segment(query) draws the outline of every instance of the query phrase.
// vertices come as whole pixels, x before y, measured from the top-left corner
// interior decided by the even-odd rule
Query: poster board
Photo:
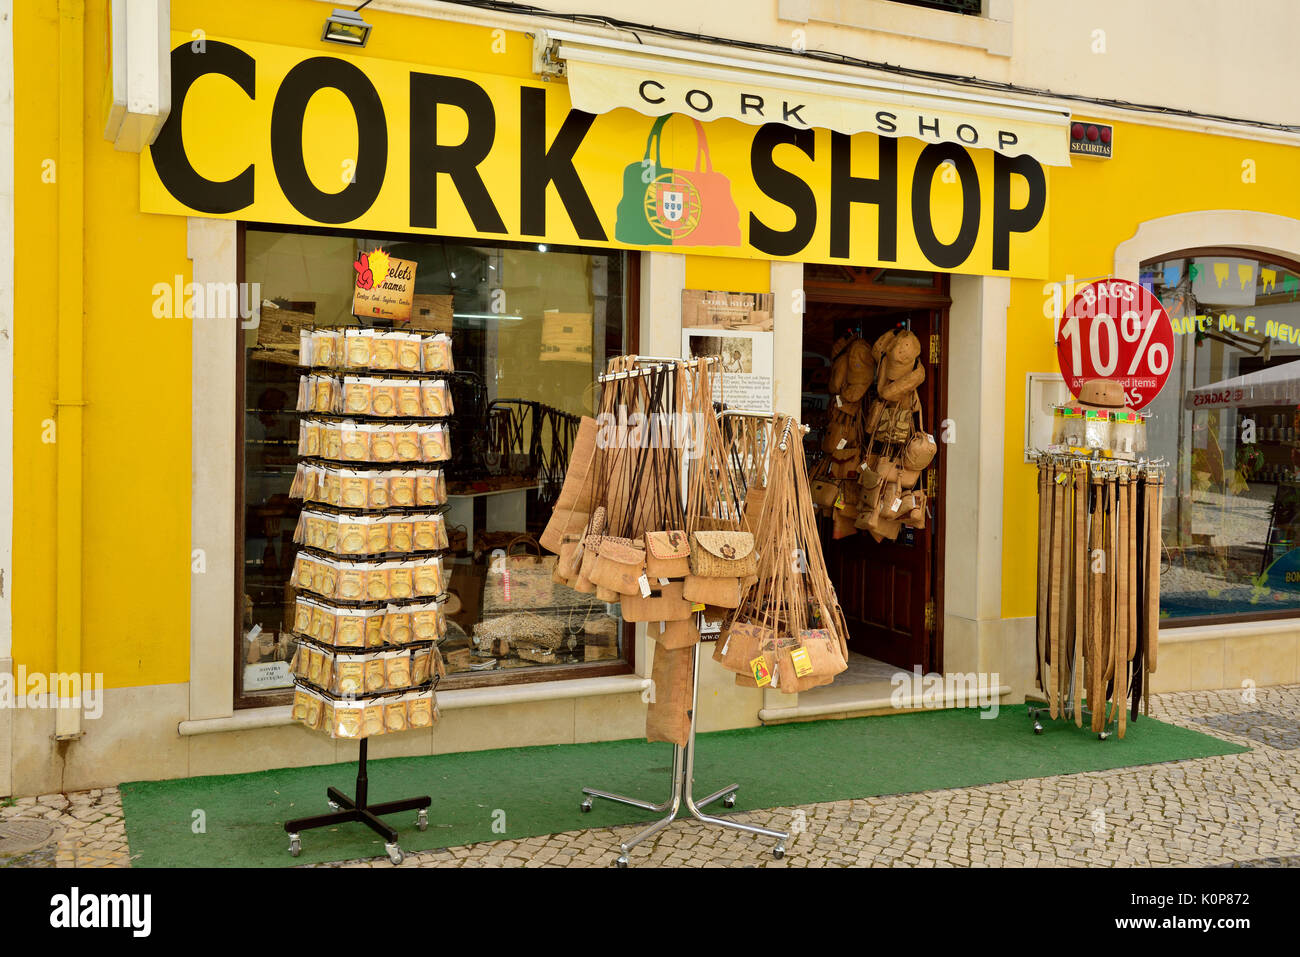
[[[773,405],[773,355],[774,341],[773,296],[769,293],[753,293],[692,289],[684,289],[682,296],[682,355],[686,358],[713,355],[722,356],[721,375],[714,378],[714,401],[724,400],[729,407],[771,412]]]

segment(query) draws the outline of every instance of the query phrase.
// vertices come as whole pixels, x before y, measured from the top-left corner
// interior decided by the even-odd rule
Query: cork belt
[[[1083,701],[1087,698],[1092,730],[1101,733],[1114,723],[1121,738],[1142,704],[1149,710],[1150,676],[1155,671],[1159,621],[1162,476],[1158,469],[1129,465],[1042,458],[1039,463],[1039,516],[1036,648],[1039,683],[1052,718],[1073,717],[1076,726],[1083,726]]]
[[[1061,599],[1063,544],[1063,481],[1065,473],[1053,468],[1051,475],[1051,544],[1049,598],[1049,625],[1051,678],[1049,682],[1049,713],[1053,719],[1058,718],[1063,705],[1061,697]]]
[[[1073,615],[1074,619],[1073,636],[1073,686],[1074,716],[1076,726],[1082,728],[1083,666],[1087,619],[1085,607],[1087,555],[1085,547],[1088,497],[1087,468],[1081,465],[1073,469],[1073,551],[1074,557],[1072,587]]]
[[[1038,561],[1036,635],[1036,655],[1038,684],[1050,702],[1049,688],[1050,684],[1046,657],[1047,649],[1047,622],[1048,580],[1050,536],[1050,475],[1053,467],[1045,461],[1040,463],[1038,474],[1039,511],[1038,518]]]

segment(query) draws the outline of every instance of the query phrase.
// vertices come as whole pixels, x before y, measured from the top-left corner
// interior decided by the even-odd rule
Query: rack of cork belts
[[[304,501],[294,540],[300,545],[290,581],[296,591],[291,615],[297,646],[291,666],[295,684],[292,717],[319,733],[360,742],[356,789],[351,797],[330,786],[326,794],[331,813],[285,822],[293,857],[301,852],[301,831],[359,821],[381,836],[393,864],[403,861],[397,831],[380,818],[401,811],[417,810],[416,827],[426,830],[429,796],[369,804],[367,772],[368,740],[374,736],[430,728],[438,715],[434,688],[446,669],[438,646],[446,631],[442,608],[446,581],[442,554],[449,544],[443,515],[448,493],[441,466],[450,456],[447,419],[453,411],[446,377],[454,370],[449,337],[350,328],[303,331],[301,349],[299,462],[290,495]]]
[[[1038,517],[1036,667],[1040,692],[1034,696],[1046,706],[1029,708],[1035,733],[1043,733],[1042,716],[1071,720],[1080,728],[1086,720],[1101,740],[1126,734],[1127,726],[1149,708],[1150,677],[1157,665],[1163,466],[1140,456],[1146,448],[1144,417],[1125,407],[1122,388],[1110,379],[1085,382],[1076,401],[1055,409],[1053,440],[1048,449],[1031,451],[1038,464]]]

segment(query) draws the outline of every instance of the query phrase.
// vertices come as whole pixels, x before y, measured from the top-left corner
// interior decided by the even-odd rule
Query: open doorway
[[[926,672],[942,670],[942,610],[944,453],[942,441],[922,483],[928,494],[928,515],[923,529],[904,527],[896,540],[877,542],[865,531],[834,540],[829,518],[820,523],[823,552],[848,625],[851,671],[881,672],[920,667]],[[946,275],[834,266],[807,266],[805,271],[806,309],[803,334],[802,418],[811,428],[805,443],[811,462],[821,455],[821,439],[831,403],[828,386],[833,344],[842,333],[854,332],[870,343],[890,330],[903,325],[919,338],[927,376],[918,391],[925,428],[939,439],[946,412],[946,375],[944,367],[948,294]]]

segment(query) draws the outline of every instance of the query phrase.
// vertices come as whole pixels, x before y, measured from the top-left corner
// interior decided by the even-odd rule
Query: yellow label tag
[[[840,509],[844,509],[844,500],[843,491],[841,490],[837,495],[833,505],[834,508]]]
[[[1056,477],[1055,482],[1058,484],[1065,484],[1067,477],[1066,473],[1061,473]]]
[[[749,662],[751,672],[758,686],[763,687],[771,683],[772,679],[772,675],[771,670],[768,665],[765,656],[759,656]]]
[[[697,612],[705,610],[705,604],[701,603],[696,603],[692,605],[692,612]]]
[[[790,654],[792,663],[797,677],[802,677],[810,673],[813,667],[806,648],[799,647],[792,650]]]

